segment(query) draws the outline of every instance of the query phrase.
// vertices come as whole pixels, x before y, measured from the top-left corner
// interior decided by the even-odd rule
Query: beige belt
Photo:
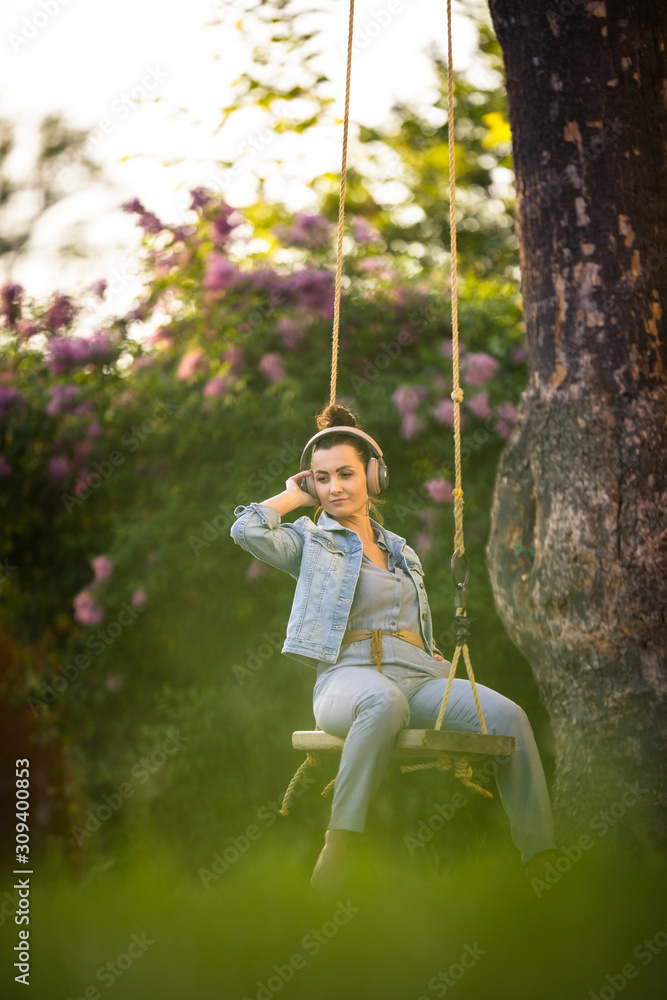
[[[399,638],[421,648],[426,649],[421,636],[403,628],[394,631],[387,629],[367,629],[347,631],[342,638],[342,644],[355,642],[371,638],[369,659],[376,663],[377,669],[381,673],[382,651],[382,644],[381,635],[386,634]]]

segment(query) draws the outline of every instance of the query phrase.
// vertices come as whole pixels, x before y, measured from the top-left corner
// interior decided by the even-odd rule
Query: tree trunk
[[[516,178],[517,224],[530,373],[518,420],[500,462],[493,502],[492,527],[487,552],[497,609],[514,642],[530,662],[552,722],[556,748],[553,800],[559,842],[582,831],[599,838],[614,827],[625,843],[667,844],[667,673],[665,664],[667,588],[667,378],[664,316],[667,296],[667,7],[662,0],[488,0],[504,58]],[[623,783],[639,782],[634,798]]]

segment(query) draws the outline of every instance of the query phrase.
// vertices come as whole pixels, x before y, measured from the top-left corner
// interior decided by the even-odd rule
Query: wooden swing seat
[[[391,757],[432,757],[442,753],[452,756],[462,755],[472,760],[482,760],[496,755],[510,756],[514,752],[515,738],[510,736],[442,730],[404,729],[398,735]],[[345,742],[344,738],[334,736],[320,730],[297,731],[292,734],[292,746],[296,749],[305,751],[334,753],[341,752]]]
[[[469,789],[491,799],[492,794],[472,781],[471,761],[479,762],[490,757],[500,756],[507,757],[513,755],[515,748],[515,738],[511,736],[441,730],[403,729],[397,736],[391,757],[436,758],[426,762],[422,762],[401,766],[402,772],[434,768],[441,770],[453,770],[455,775]],[[293,732],[292,743],[294,748],[306,752],[306,759],[297,770],[288,787],[282,802],[281,814],[287,817],[294,788],[307,768],[318,766],[324,753],[333,755],[342,751],[346,740],[320,730]],[[325,797],[334,789],[335,777],[325,788],[321,794]]]

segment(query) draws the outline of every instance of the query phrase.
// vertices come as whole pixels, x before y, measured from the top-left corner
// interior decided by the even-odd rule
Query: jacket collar
[[[405,538],[387,529],[373,518],[369,518],[374,531],[384,543],[387,548],[393,551],[395,555],[400,554],[406,542]],[[337,530],[348,531],[353,530],[342,525],[328,514],[326,510],[322,510],[317,522],[316,527],[320,527],[326,530]]]

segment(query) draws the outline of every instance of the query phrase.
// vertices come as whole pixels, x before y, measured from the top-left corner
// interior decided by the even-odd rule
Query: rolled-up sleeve
[[[236,520],[231,527],[230,534],[234,542],[263,562],[289,573],[294,579],[298,579],[303,551],[303,537],[301,532],[294,524],[288,523],[283,524],[279,513],[273,506],[252,502],[246,506],[240,505],[233,510]]]

